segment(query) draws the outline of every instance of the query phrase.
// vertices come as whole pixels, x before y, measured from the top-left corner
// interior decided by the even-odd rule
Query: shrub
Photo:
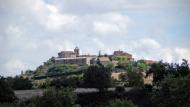
[[[13,91],[9,85],[9,84],[6,83],[4,79],[0,77],[0,103],[8,102],[12,102],[16,100],[16,98]]]
[[[138,107],[131,102],[132,101],[122,100],[117,99],[115,100],[110,102],[109,105],[105,106],[108,107]]]
[[[92,88],[96,88],[100,90],[98,91],[103,91],[107,88],[111,86],[111,73],[110,69],[103,67],[104,66],[92,65],[94,66],[90,66],[86,72],[84,74],[84,83],[86,86],[87,87]]]
[[[44,91],[44,95],[41,97],[35,97],[31,99],[31,102],[26,106],[29,107],[75,107],[76,96],[72,91],[74,90],[67,88],[63,88],[56,90],[58,89],[53,88],[49,88],[45,93]]]
[[[117,86],[115,90],[117,92],[121,93],[125,91],[125,87],[121,86]]]

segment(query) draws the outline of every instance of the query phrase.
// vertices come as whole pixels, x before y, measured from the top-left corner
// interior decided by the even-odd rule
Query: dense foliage
[[[36,76],[42,76],[46,75],[47,70],[55,65],[55,59],[56,58],[52,57],[50,59],[45,62],[44,63],[44,64],[39,66],[39,67],[36,68],[36,71],[35,69],[33,74]]]
[[[173,78],[169,77],[165,79],[164,80],[161,84],[161,88],[157,93],[156,92],[154,97],[153,95],[153,103],[155,107],[189,107],[190,105],[190,84],[189,86],[190,82],[190,78]]]
[[[142,72],[146,71],[147,67],[147,65],[145,63],[141,62],[140,62],[136,61],[138,62],[133,62],[127,63],[124,65],[122,65],[124,69],[125,67],[126,71],[125,73],[121,73],[119,76],[119,79],[126,85],[124,86],[133,87],[142,87],[144,83],[143,82],[143,74]]]
[[[85,83],[86,87],[97,88],[101,91],[102,91],[107,88],[110,87],[111,83],[111,74],[110,69],[104,67],[104,66],[92,65],[94,66],[90,66],[84,74],[84,85]]]
[[[49,75],[60,74],[66,72],[70,72],[74,71],[77,67],[76,65],[72,65],[66,64],[68,65],[64,64],[59,64],[61,65],[56,65],[48,69],[47,74]]]
[[[18,90],[23,90],[32,89],[32,85],[33,86],[31,82],[28,78],[25,78],[21,76],[17,76],[13,78],[10,77],[6,79],[6,82],[13,88],[11,89]]]
[[[16,98],[13,91],[9,85],[9,84],[6,83],[5,78],[1,77],[0,78],[0,103],[8,102],[12,102],[15,101]]]
[[[29,103],[24,106],[29,107],[76,107],[75,103],[76,99],[76,95],[72,92],[72,89],[67,88],[63,89],[65,88],[62,88],[58,90],[54,88],[51,88],[46,91],[44,93],[42,97],[33,97]]]
[[[142,87],[143,85],[143,77],[141,73],[139,72],[128,72],[127,74],[127,78],[128,86],[131,87]]]
[[[75,88],[84,86],[83,85],[83,81],[81,76],[72,76],[70,77],[62,77],[58,79],[55,79],[51,81],[50,86],[53,86],[57,88],[66,87],[70,87]]]
[[[131,102],[132,101],[122,100],[116,99],[116,100],[109,102],[111,103],[107,106],[105,107],[138,107]]]
[[[152,98],[154,107],[189,107],[190,105],[190,97],[189,99],[190,93],[190,85],[189,87],[190,81],[190,75],[189,77],[190,72],[189,65],[187,61],[188,60],[183,60],[182,64],[181,65],[177,64],[168,64],[160,62],[158,63],[153,65],[150,71],[153,72],[154,76],[154,83],[156,87],[155,91],[151,94],[153,94]]]

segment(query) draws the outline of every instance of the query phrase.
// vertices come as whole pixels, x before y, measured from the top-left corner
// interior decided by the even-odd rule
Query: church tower
[[[75,52],[77,57],[79,57],[79,48],[77,47],[75,47],[74,52]]]

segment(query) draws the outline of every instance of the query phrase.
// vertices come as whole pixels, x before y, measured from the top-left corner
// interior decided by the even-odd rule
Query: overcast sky
[[[88,53],[98,54],[99,49],[103,53],[112,54],[114,50],[123,50],[132,54],[137,59],[147,59],[160,60],[162,59],[169,62],[178,62],[183,58],[190,60],[190,0],[0,0],[0,75],[7,76],[13,76],[17,74],[20,74],[21,70],[34,69],[52,56],[57,56],[57,53],[62,50],[73,50],[77,45],[83,54],[90,54]]]

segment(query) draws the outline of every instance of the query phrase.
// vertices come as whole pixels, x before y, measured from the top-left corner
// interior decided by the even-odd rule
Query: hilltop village
[[[33,79],[34,80],[34,84],[37,84],[38,87],[40,85],[38,84],[42,84],[46,81],[47,77],[50,78],[55,78],[60,77],[64,75],[71,75],[80,74],[81,69],[85,69],[89,66],[94,65],[102,65],[105,67],[110,67],[112,70],[111,77],[116,80],[120,80],[121,75],[126,73],[129,69],[129,68],[132,63],[132,66],[137,65],[142,67],[142,73],[145,85],[146,84],[152,84],[153,76],[154,75],[150,75],[146,76],[146,72],[149,68],[151,64],[155,63],[155,61],[149,60],[143,60],[135,61],[132,55],[132,54],[122,51],[123,50],[114,51],[113,54],[109,55],[106,54],[102,55],[99,51],[99,55],[84,54],[80,54],[80,49],[77,47],[75,47],[73,51],[64,51],[58,52],[58,55],[59,56],[50,58],[47,62],[44,62],[44,64],[37,67],[37,69],[32,72],[33,71],[26,71],[26,73],[24,74],[22,74],[22,76]]]
[[[95,64],[99,62],[105,66],[106,65],[111,63],[112,64],[116,65],[118,62],[119,61],[111,60],[116,57],[121,56],[127,59],[120,59],[123,60],[134,61],[134,59],[131,54],[124,52],[120,50],[118,51],[114,51],[113,55],[103,55],[99,54],[98,56],[96,55],[80,55],[80,51],[78,47],[77,47],[73,50],[75,51],[62,51],[58,53],[58,57],[55,58],[55,63],[58,64],[70,64],[83,65],[87,64],[85,65],[90,65]]]
[[[129,61],[134,61],[134,58],[131,56],[133,55],[126,52],[120,50],[116,51],[114,51],[112,55],[106,55],[108,54],[103,55],[99,54],[98,56],[96,55],[89,55],[91,54],[85,55],[80,55],[80,50],[77,46],[74,50],[75,51],[62,51],[58,53],[58,57],[55,58],[55,63],[58,64],[70,64],[83,65],[87,64],[85,65],[90,65],[98,63],[98,62],[104,65],[105,67],[108,63],[109,64],[117,65],[120,59],[121,60],[125,60],[131,62]],[[147,64],[151,64],[155,62],[156,61],[148,60],[142,60]],[[119,59],[114,59],[117,58]]]
[[[104,66],[108,66],[110,65],[116,67],[114,66],[118,66],[119,63],[124,62],[133,62],[134,60],[132,54],[122,51],[123,50],[114,51],[112,55],[106,55],[108,54],[101,55],[101,52],[99,52],[99,55],[89,55],[91,54],[85,55],[81,55],[80,53],[80,49],[77,47],[75,47],[73,51],[62,51],[58,53],[58,57],[54,58],[55,64],[74,64],[79,66],[88,65],[88,66],[91,65],[98,64],[98,63],[103,65]],[[125,70],[121,69],[114,69],[111,76],[113,78],[118,80],[120,75],[126,72]],[[149,75],[148,77],[144,78],[144,81],[147,84],[152,84],[153,77],[151,76],[153,75]],[[143,59],[141,62],[143,61],[145,64],[150,65],[156,62],[152,60],[147,60]],[[144,74],[143,72],[144,76],[145,77],[145,73]]]

